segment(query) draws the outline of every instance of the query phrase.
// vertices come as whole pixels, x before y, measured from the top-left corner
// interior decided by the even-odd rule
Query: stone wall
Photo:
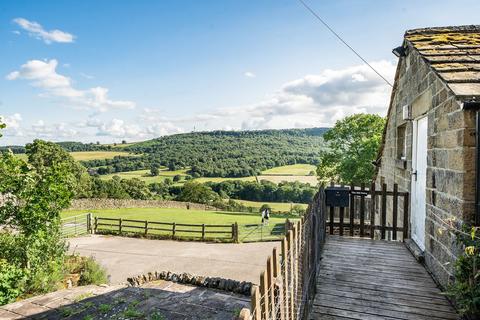
[[[149,272],[148,274],[140,275],[128,278],[127,281],[130,286],[137,287],[149,282],[157,280],[163,280],[209,288],[217,289],[250,296],[251,293],[252,283],[245,281],[240,282],[240,281],[215,277],[209,277],[194,275],[187,273],[176,273],[163,271],[159,272]]]
[[[392,105],[388,116],[386,136],[379,170],[376,179],[377,187],[386,182],[390,191],[397,182],[400,191],[410,191],[412,168],[412,121],[402,121],[402,109],[404,105],[411,105],[412,119],[424,115],[428,116],[426,207],[425,264],[441,285],[445,285],[451,280],[454,262],[457,250],[454,237],[447,232],[442,232],[442,220],[454,218],[458,221],[471,221],[474,211],[475,173],[475,115],[473,111],[462,111],[460,103],[446,85],[415,50],[409,45],[407,57],[400,59],[395,92],[392,98]],[[399,159],[397,147],[399,127],[405,128],[406,156],[405,161]],[[387,221],[391,224],[391,206],[389,202],[388,211],[389,215]],[[400,205],[399,212],[399,219],[403,219],[403,211]]]
[[[129,208],[181,208],[199,210],[216,210],[216,208],[214,207],[202,204],[176,201],[160,200],[147,200],[125,199],[74,199],[69,209],[70,210],[89,210],[106,209]]]

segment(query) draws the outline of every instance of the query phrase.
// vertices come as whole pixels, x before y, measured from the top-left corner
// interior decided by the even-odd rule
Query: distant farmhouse
[[[479,200],[479,146],[478,133],[480,122],[478,111],[480,107],[480,26],[461,26],[455,27],[417,29],[406,32],[402,46],[393,51],[399,58],[388,114],[388,118],[378,159],[376,179],[377,185],[398,183],[399,190],[411,192],[410,230],[412,239],[424,254],[425,264],[440,284],[445,285],[452,276],[456,250],[455,239],[447,232],[442,232],[446,222],[453,221],[458,225],[463,221],[480,224]],[[387,211],[391,221],[392,210]]]

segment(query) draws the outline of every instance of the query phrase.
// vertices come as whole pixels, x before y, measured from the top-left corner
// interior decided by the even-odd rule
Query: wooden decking
[[[368,239],[328,236],[325,246],[321,266],[317,281],[317,291],[310,319],[359,319],[366,320],[405,319],[414,320],[459,319],[459,317],[437,287],[422,265],[418,263],[402,243],[398,242],[377,241]]]

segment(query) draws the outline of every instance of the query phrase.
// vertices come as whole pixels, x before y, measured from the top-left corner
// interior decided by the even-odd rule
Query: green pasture
[[[284,224],[286,219],[298,219],[298,216],[287,214],[272,214],[269,220],[269,224],[265,226],[261,225],[261,217],[259,213],[245,213],[216,211],[200,210],[191,210],[180,208],[123,208],[119,209],[85,210],[71,210],[62,212],[62,218],[71,217],[87,212],[92,213],[94,217],[111,218],[117,219],[144,220],[160,222],[181,224],[212,225],[230,225],[236,223],[239,225],[239,239],[244,242],[251,241],[256,241],[273,240],[281,238]],[[180,230],[201,230],[201,227],[185,226],[178,226],[176,236],[187,238],[199,236],[190,232],[183,232]],[[230,233],[231,229],[227,228],[211,229],[225,232],[212,235],[217,239],[221,239],[227,237]],[[165,230],[155,230],[151,233],[161,235],[170,235],[171,225],[164,225]],[[124,228],[123,232],[140,232],[141,229],[133,227],[132,229]],[[119,228],[115,226],[102,226],[103,229],[115,231]],[[126,224],[141,227],[145,224],[130,222]],[[104,223],[111,223],[108,221],[101,221]],[[111,224],[118,224],[116,221]]]
[[[309,176],[312,171],[316,171],[316,166],[308,164],[294,164],[296,165],[291,165],[281,166],[269,169],[262,172],[262,175],[284,175],[305,176]]]
[[[120,172],[106,175],[100,175],[101,179],[107,180],[112,178],[114,176],[118,176],[123,179],[128,179],[137,178],[149,184],[157,182],[161,182],[168,178],[172,180],[175,175],[186,176],[188,169],[184,169],[172,171],[170,171],[166,168],[161,168],[158,176],[152,176],[149,170],[140,170],[124,172]]]

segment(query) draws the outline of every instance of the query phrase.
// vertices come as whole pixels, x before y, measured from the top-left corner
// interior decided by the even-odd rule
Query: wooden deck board
[[[372,320],[381,319],[425,319],[440,320],[459,319],[458,315],[437,287],[422,265],[418,263],[402,243],[348,237],[328,236],[325,246],[319,274],[317,280],[317,292],[309,319],[329,319],[333,320],[360,319]]]

